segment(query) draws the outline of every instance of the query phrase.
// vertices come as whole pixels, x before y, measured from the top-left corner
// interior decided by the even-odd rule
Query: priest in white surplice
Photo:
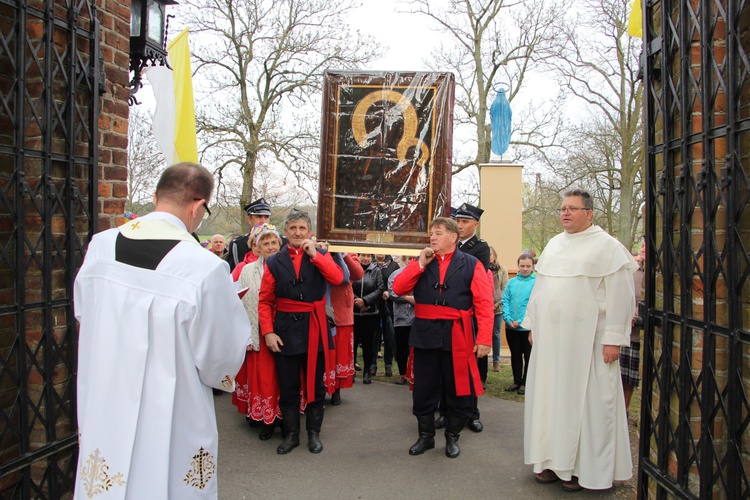
[[[74,285],[75,316],[80,323],[78,366],[78,416],[80,443],[75,498],[130,499],[172,499],[217,498],[217,458],[218,438],[212,388],[234,391],[234,377],[241,365],[250,337],[250,324],[231,279],[227,263],[202,247],[189,233],[196,231],[207,211],[214,184],[211,174],[201,165],[182,163],[166,168],[156,187],[155,212],[94,236]]]
[[[618,359],[620,347],[628,345],[632,319],[635,308],[632,273],[638,267],[630,253],[622,244],[592,223],[593,201],[586,191],[574,190],[565,194],[560,217],[564,232],[550,240],[536,266],[537,276],[523,325],[531,330],[533,346],[528,373],[525,407],[524,451],[525,463],[532,464],[538,483],[551,483],[562,478],[564,490],[609,489],[614,480],[626,480],[632,476],[632,462]]]

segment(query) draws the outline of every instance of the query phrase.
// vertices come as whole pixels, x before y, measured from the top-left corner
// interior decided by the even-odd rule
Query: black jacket
[[[379,314],[379,305],[382,301],[382,293],[386,290],[382,274],[380,269],[374,261],[365,269],[363,279],[353,282],[352,286],[355,298],[362,298],[369,308],[365,312],[354,306],[354,314],[359,316]]]
[[[491,259],[489,244],[486,241],[478,238],[476,234],[463,244],[459,244],[458,248],[464,253],[471,255],[481,262],[486,271]]]

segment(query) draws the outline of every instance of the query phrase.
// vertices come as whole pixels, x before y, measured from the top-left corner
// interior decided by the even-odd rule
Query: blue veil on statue
[[[506,90],[502,87],[497,90],[496,96],[490,108],[491,130],[491,149],[493,153],[499,156],[506,152],[509,146],[511,134],[511,129],[512,113],[509,102],[506,96]]]

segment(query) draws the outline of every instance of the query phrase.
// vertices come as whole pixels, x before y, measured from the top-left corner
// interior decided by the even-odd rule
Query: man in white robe
[[[618,360],[620,347],[629,345],[631,322],[635,309],[632,273],[638,266],[629,251],[614,238],[592,223],[594,201],[584,190],[566,192],[560,213],[564,232],[551,239],[538,261],[536,283],[531,295],[524,326],[530,329],[533,346],[529,367],[525,403],[524,451],[525,463],[532,464],[538,483],[551,483],[562,478],[564,490],[609,489],[615,480],[626,480],[632,476],[632,464],[622,386]]]
[[[250,337],[250,324],[229,274],[228,263],[204,250],[192,235],[208,211],[207,203],[213,192],[213,177],[203,166],[182,162],[165,170],[155,190],[155,212],[94,236],[75,282],[74,295],[75,316],[80,323],[77,388],[80,449],[74,498],[129,499],[174,499],[217,498],[217,463],[218,435],[211,387],[233,392],[234,378],[242,363]]]

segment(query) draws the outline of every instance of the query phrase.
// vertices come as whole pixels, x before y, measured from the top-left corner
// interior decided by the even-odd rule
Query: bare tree
[[[161,172],[165,167],[164,157],[159,149],[153,134],[151,126],[152,121],[146,109],[134,105],[130,110],[128,134],[128,175],[127,184],[128,190],[125,207],[127,211],[133,211],[144,205],[151,203],[153,194]]]
[[[526,2],[507,2],[503,0],[452,0],[446,7],[431,0],[412,0],[403,4],[410,12],[427,16],[437,24],[439,30],[449,36],[449,41],[444,43],[434,52],[431,66],[437,70],[452,70],[457,77],[455,126],[472,127],[473,155],[460,150],[454,156],[453,174],[470,167],[489,162],[491,154],[491,128],[488,112],[498,84],[503,83],[509,86],[508,99],[510,103],[517,96],[533,67],[560,53],[560,23],[568,1],[533,0]],[[519,139],[519,144],[541,149],[553,145],[559,123],[559,116],[553,107],[547,107],[533,122],[525,122],[515,128],[513,135]]]
[[[560,207],[560,193],[565,182],[548,174],[545,178],[542,173],[535,173],[532,180],[528,180],[524,183],[523,204],[523,240],[528,247],[538,251],[544,248],[549,240],[561,231],[560,221],[556,209]]]
[[[349,30],[344,19],[347,13],[357,6],[353,0],[190,0],[192,30],[201,33],[199,49],[196,43],[193,58],[197,60],[196,75],[204,80],[209,94],[198,110],[198,127],[205,140],[204,162],[215,165],[220,184],[228,168],[236,168],[242,175],[240,206],[250,202],[256,194],[255,185],[256,172],[283,167],[301,184],[316,185],[319,141],[319,118],[307,116],[321,86],[323,71],[328,68],[351,69],[367,62],[376,55],[377,46]]]
[[[641,41],[627,35],[627,0],[587,0],[581,4],[578,18],[568,22],[566,32],[567,44],[565,57],[557,60],[555,65],[562,84],[575,96],[578,108],[588,115],[572,131],[567,143],[568,154],[564,166],[572,184],[586,185],[596,198],[600,210],[599,223],[630,249],[637,240],[644,202],[641,184],[641,178],[644,156],[642,130],[642,89],[638,76]]]

